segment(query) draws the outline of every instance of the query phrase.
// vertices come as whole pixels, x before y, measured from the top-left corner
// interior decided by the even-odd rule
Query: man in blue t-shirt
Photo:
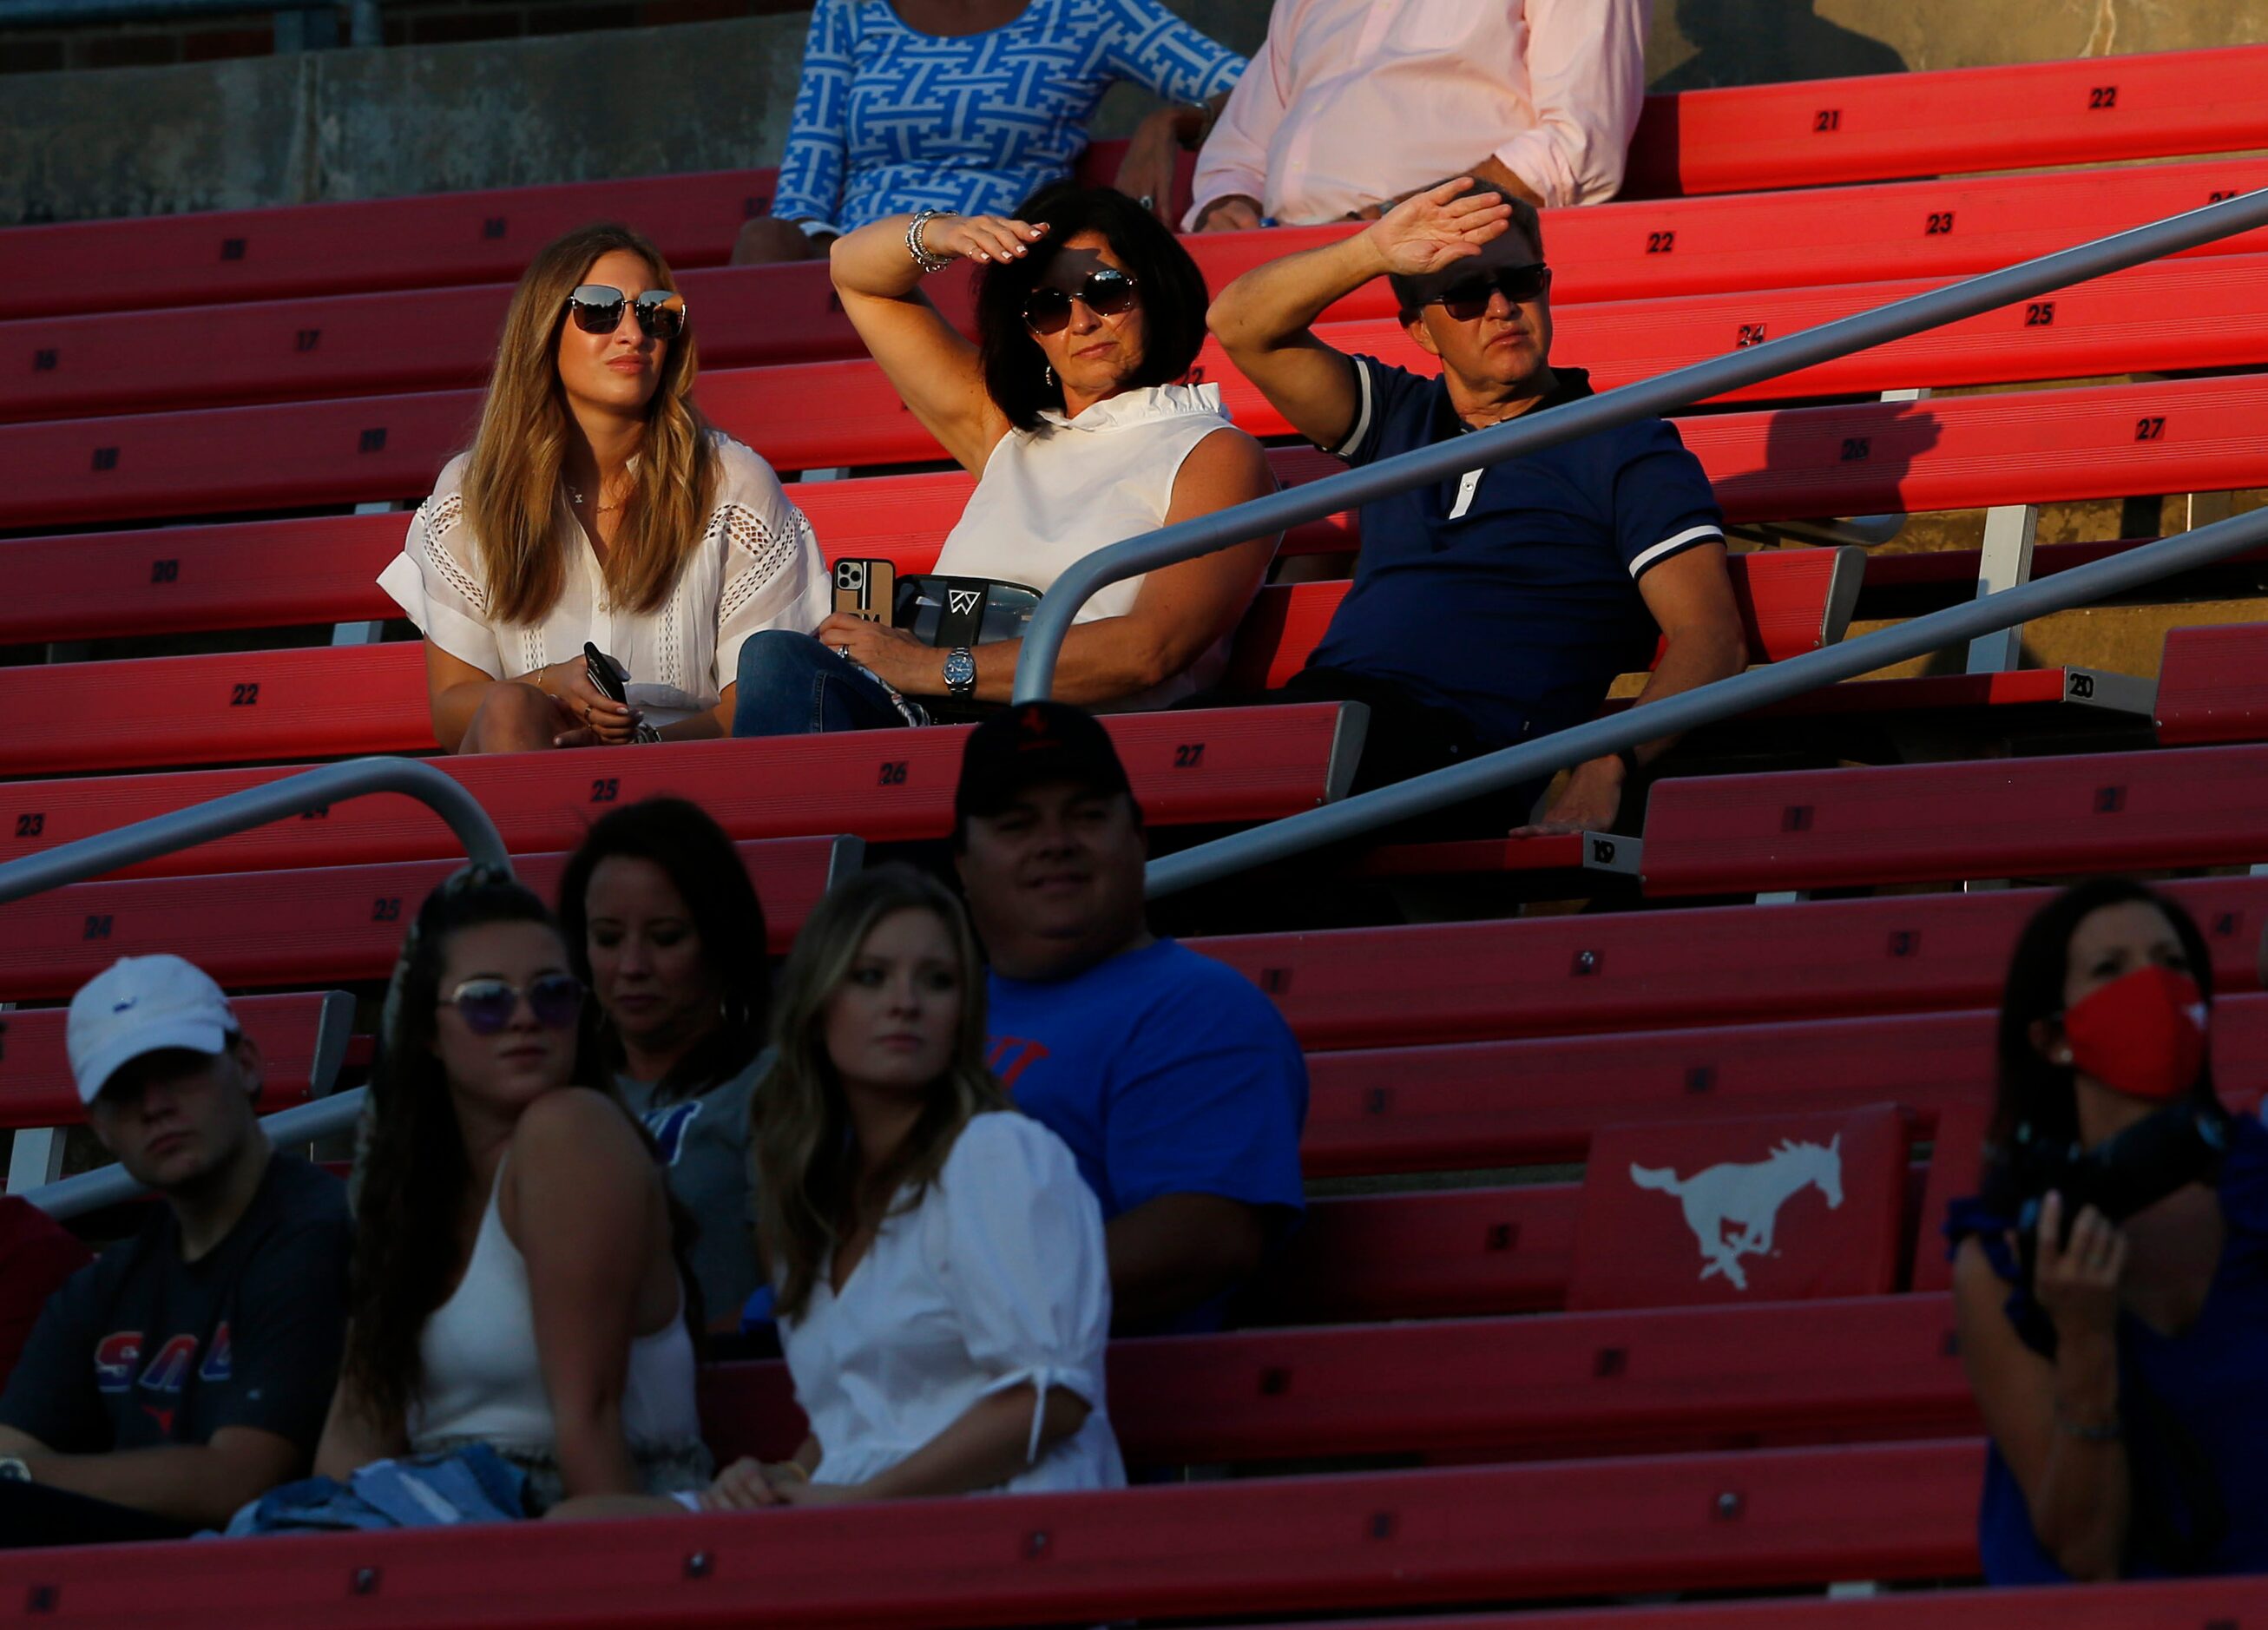
[[[1116,1327],[1122,1331],[1217,1328],[1226,1294],[1253,1275],[1304,1207],[1298,1147],[1308,1097],[1304,1057],[1275,1006],[1235,970],[1148,932],[1144,913],[1145,833],[1140,811],[1108,733],[1080,709],[1047,703],[1017,705],[980,724],[968,743],[956,799],[956,859],[975,925],[990,957],[989,1062],[1021,1108],[1066,1140],[1105,1217]]]
[[[1590,719],[1617,675],[1643,668],[1665,640],[1638,706],[1737,673],[1747,660],[1742,629],[1726,567],[1721,515],[1704,472],[1668,422],[1649,418],[1364,505],[1354,581],[1307,667],[1270,700],[1362,700],[1373,710],[1359,789],[1427,771]],[[1584,372],[1550,364],[1550,277],[1535,209],[1489,183],[1461,176],[1406,200],[1359,233],[1254,269],[1220,293],[1208,321],[1236,364],[1301,435],[1356,465],[1384,459],[1591,394]],[[1311,326],[1332,305],[1381,275],[1388,277],[1410,339],[1442,365],[1433,379],[1325,345]],[[1532,831],[1602,829],[1613,823],[1626,778],[1670,745],[1668,738],[1581,764]]]

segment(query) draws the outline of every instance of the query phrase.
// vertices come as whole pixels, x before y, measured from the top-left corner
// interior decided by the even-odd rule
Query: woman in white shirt
[[[810,528],[762,458],[705,424],[690,396],[698,365],[686,306],[659,253],[637,232],[602,224],[568,233],[541,252],[514,291],[474,446],[444,468],[433,493],[413,519],[402,553],[378,579],[424,636],[433,729],[442,747],[468,754],[727,734],[741,643],[758,629],[810,627],[827,612],[826,570]],[[615,702],[587,675],[584,644],[593,643],[627,673],[627,702]]]
[[[812,1434],[790,1462],[740,1461],[720,1474],[703,1500],[709,1508],[1123,1486],[1124,1471],[1104,1406],[1103,1361],[1111,1304],[1101,1212],[1064,1143],[1012,1109],[984,1064],[984,981],[961,906],[936,881],[900,866],[864,873],[828,896],[806,926],[784,971],[777,1008],[778,1061],[766,1081],[754,1151],[762,1243],[777,1294],[785,1356]]]
[[[373,1111],[358,1205],[346,1352],[314,1469],[342,1482],[374,1459],[484,1443],[526,1473],[527,1508],[538,1513],[566,1496],[696,1495],[710,1472],[694,1398],[696,1357],[664,1185],[647,1142],[620,1103],[573,1084],[582,989],[556,925],[540,899],[506,875],[468,867],[436,889],[418,911],[388,990],[371,1089]]]
[[[1046,590],[1071,564],[1103,546],[1268,494],[1275,485],[1260,444],[1228,423],[1216,384],[1182,384],[1204,343],[1206,291],[1201,273],[1168,230],[1121,193],[1063,185],[1036,194],[1020,220],[924,212],[881,219],[840,238],[831,250],[832,275],[845,312],[910,410],[979,483],[942,548],[936,572]],[[939,651],[890,626],[836,613],[811,636],[770,632],[741,646],[733,734],[749,735],[891,726],[905,722],[891,695],[1004,704],[1010,697],[1020,639]],[[1089,708],[1162,707],[1214,682],[1226,666],[1228,639],[1264,574],[1277,542],[1273,535],[1113,585],[1086,602],[1061,651],[1053,694]],[[978,261],[976,345],[963,337],[919,291],[922,277],[964,256]]]

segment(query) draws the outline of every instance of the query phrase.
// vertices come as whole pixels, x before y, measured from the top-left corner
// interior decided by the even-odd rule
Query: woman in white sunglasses
[[[826,571],[810,527],[761,456],[707,425],[690,397],[698,366],[688,309],[659,250],[634,231],[602,224],[571,232],[541,250],[512,295],[475,443],[446,466],[379,582],[424,636],[434,735],[445,749],[469,753],[721,736],[730,729],[740,646],[756,630],[809,627],[827,612]],[[585,660],[586,642],[613,659],[622,694]]]

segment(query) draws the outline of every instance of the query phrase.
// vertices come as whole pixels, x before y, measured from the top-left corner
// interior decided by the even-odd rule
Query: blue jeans
[[[754,633],[742,645],[738,660],[733,734],[735,737],[781,735],[903,726],[906,723],[880,682],[808,634],[772,629]]]

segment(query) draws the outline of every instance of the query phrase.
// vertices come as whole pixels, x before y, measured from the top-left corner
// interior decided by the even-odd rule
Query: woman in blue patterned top
[[[1039,188],[1064,179],[1086,144],[1086,122],[1111,81],[1126,78],[1169,100],[1137,131],[1119,182],[1166,218],[1176,146],[1197,147],[1246,62],[1150,0],[817,0],[808,35],[799,96],[770,216],[747,223],[733,252],[736,263],[815,257],[834,237],[883,218],[931,209],[966,216],[1010,216]]]

